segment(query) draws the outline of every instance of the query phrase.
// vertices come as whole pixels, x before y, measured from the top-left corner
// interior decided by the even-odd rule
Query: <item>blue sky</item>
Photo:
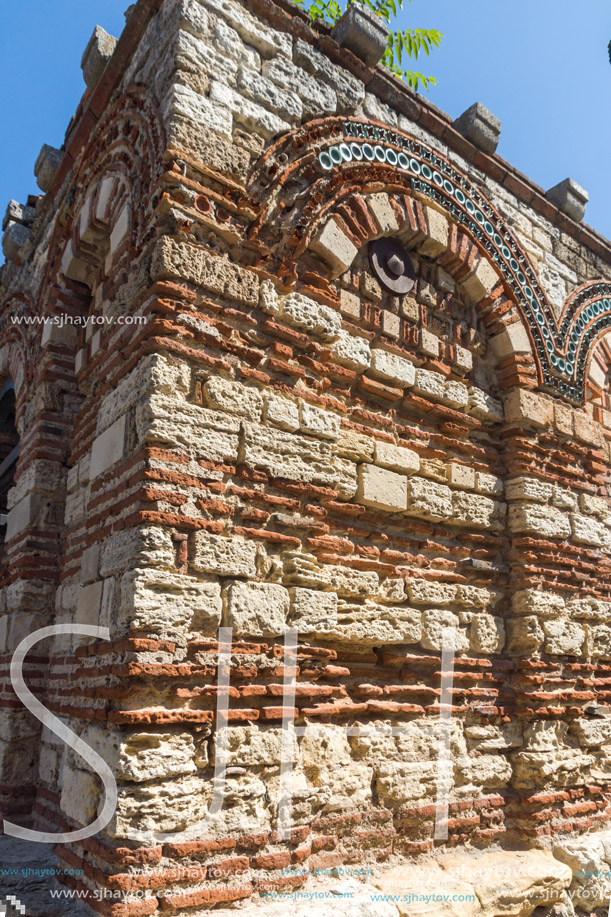
[[[401,22],[412,27],[436,27],[445,34],[443,46],[420,68],[438,77],[439,85],[429,92],[430,99],[455,118],[474,101],[481,101],[502,121],[503,129],[498,152],[545,189],[570,175],[591,193],[585,220],[611,239],[611,185],[608,168],[611,139],[611,69],[606,52],[611,35],[611,7],[608,0],[514,0],[510,3],[492,0],[414,0],[401,15]],[[0,111],[4,128],[0,140],[0,209],[13,197],[24,202],[28,193],[38,193],[32,168],[42,143],[60,146],[69,120],[84,89],[80,67],[81,54],[96,23],[118,36],[129,0],[26,0],[20,3],[0,3]]]

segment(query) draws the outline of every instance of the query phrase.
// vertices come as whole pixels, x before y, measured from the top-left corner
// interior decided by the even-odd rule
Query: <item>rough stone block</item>
[[[81,559],[80,578],[82,584],[87,584],[97,579],[98,575],[101,548],[100,544],[94,544],[87,548],[83,553]]]
[[[251,420],[260,420],[263,406],[263,397],[259,390],[253,387],[248,387],[236,382],[217,377],[213,377],[204,384],[204,390],[207,402],[211,408],[230,413],[244,416]]]
[[[408,479],[404,476],[375,465],[359,465],[358,470],[358,484],[357,499],[359,503],[376,509],[394,512],[400,512],[405,510],[407,498],[407,483]]]
[[[380,311],[381,329],[383,334],[389,337],[396,339],[400,338],[401,328],[401,321],[399,315],[389,310],[383,310]]]
[[[489,497],[473,493],[468,493],[460,491],[453,491],[452,496],[453,513],[451,523],[477,528],[487,529],[494,526],[494,522],[500,518],[501,514],[500,507],[504,506],[497,503]]]
[[[454,633],[454,647],[457,652],[466,651],[469,647],[469,640],[467,634],[459,628],[459,617],[447,609],[437,609],[433,608],[422,613],[422,630],[421,645],[427,649],[441,651],[443,642],[443,633],[446,628],[451,628]]]
[[[285,397],[271,393],[267,393],[265,397],[265,421],[284,430],[293,432],[299,429],[300,421],[298,404]]]
[[[589,193],[571,178],[567,178],[558,184],[549,189],[546,193],[546,197],[565,214],[578,223],[584,218],[587,204],[589,200]]]
[[[419,471],[420,465],[420,460],[418,455],[414,452],[406,448],[382,441],[375,440],[375,461],[376,465],[409,475]]]
[[[90,472],[91,480],[94,480],[123,457],[126,426],[126,415],[123,415],[94,440],[92,448]]]
[[[556,618],[565,612],[565,601],[562,596],[547,592],[540,591],[533,588],[529,588],[515,593],[512,598],[512,608],[515,615],[535,615],[543,618],[552,617]]]
[[[434,400],[441,401],[445,400],[445,378],[439,373],[421,368],[416,371],[416,378],[414,388],[415,392],[422,395],[433,398]]]
[[[420,340],[419,349],[421,353],[433,359],[439,359],[440,343],[439,338],[434,334],[424,327],[420,331]]]
[[[379,62],[386,50],[388,40],[389,28],[384,20],[363,4],[356,3],[349,6],[332,30],[332,37],[340,46],[348,48],[368,66],[373,67]]]
[[[363,100],[365,95],[365,90],[362,82],[348,71],[332,63],[326,55],[316,50],[301,38],[297,38],[294,48],[294,61],[298,66],[327,84],[334,90],[337,96],[338,112],[353,112]]]
[[[82,57],[81,66],[85,83],[91,90],[95,87],[114,52],[117,43],[117,39],[104,30],[101,26],[97,25],[90,38]]]
[[[537,617],[533,616],[527,616],[516,619],[510,619],[506,622],[507,632],[507,651],[510,656],[516,656],[529,655],[538,652],[544,638],[544,633]]]
[[[507,423],[517,423],[529,425],[538,428],[550,428],[553,424],[553,400],[538,393],[523,389],[513,389],[505,399],[504,410],[505,419]]]
[[[179,242],[164,235],[154,250],[151,272],[154,279],[174,279],[193,283],[211,291],[251,306],[258,305],[260,295],[259,279],[255,273],[218,255],[213,254],[207,250],[185,242]]]
[[[611,547],[611,534],[608,528],[601,522],[591,517],[582,515],[575,513],[570,514],[573,541],[580,544],[592,545],[598,547],[604,546]]]
[[[567,620],[561,621],[547,621],[542,622],[545,635],[545,650],[552,655],[566,655],[579,656],[585,639],[585,632],[583,627],[576,623]]]
[[[79,590],[75,621],[80,624],[100,626],[100,613],[102,601],[103,587],[103,581],[100,580],[89,585],[83,587]]]
[[[2,238],[2,249],[5,257],[8,261],[13,260],[18,256],[19,252],[28,240],[30,236],[30,228],[18,222],[11,222],[5,231]]]
[[[289,607],[289,591],[281,585],[271,583],[249,582],[243,583],[235,582],[228,587],[226,592],[227,612],[227,625],[233,627],[236,635],[261,636],[277,636],[286,632]]]
[[[336,444],[337,451],[340,456],[350,459],[356,462],[373,462],[375,444],[375,440],[371,437],[356,432],[348,429],[342,429]]]
[[[220,584],[201,581],[195,578],[150,568],[131,570],[121,578],[121,599],[119,624],[134,633],[154,634],[164,639],[170,639],[182,646],[186,643],[188,634],[216,637],[221,618],[222,605]]]
[[[451,518],[453,513],[451,489],[445,485],[436,483],[432,481],[417,477],[406,479],[407,495],[407,510],[408,514],[435,521]]]
[[[331,565],[324,568],[328,583],[334,591],[343,597],[358,597],[375,596],[379,588],[379,579],[378,574],[372,571],[364,571],[354,570],[349,567]]]
[[[518,504],[509,507],[509,527],[511,532],[515,534],[533,534],[545,538],[568,538],[572,532],[568,515],[553,507],[536,504]]]
[[[469,413],[485,422],[492,423],[501,423],[504,417],[502,404],[496,399],[489,395],[481,389],[474,387],[470,387],[468,405],[467,409]]]
[[[140,441],[176,446],[181,449],[186,449],[194,456],[212,461],[235,462],[238,457],[239,433],[242,421],[238,417],[222,412],[214,411],[194,405],[180,402],[175,399],[152,395],[136,410],[136,423],[137,433]]]
[[[581,442],[598,448],[602,448],[605,442],[605,438],[603,428],[590,417],[582,411],[574,411],[574,429],[576,438]]]
[[[484,152],[490,155],[495,152],[500,138],[501,128],[501,122],[481,102],[476,102],[454,121],[453,127]]]
[[[520,320],[507,326],[504,330],[491,338],[490,345],[496,358],[500,361],[514,354],[519,354],[532,353],[532,348],[527,330]]]
[[[336,340],[339,336],[341,327],[341,315],[329,307],[322,305],[299,293],[292,293],[281,300],[282,315],[286,321],[304,331],[315,335],[326,341]]]
[[[37,521],[41,515],[43,497],[35,492],[24,497],[7,513],[7,526],[5,540],[9,541],[31,524]]]
[[[380,191],[379,193],[371,194],[367,197],[367,203],[370,211],[380,232],[384,234],[398,232],[399,226],[394,211],[391,206],[388,194]]]
[[[502,495],[504,488],[502,479],[494,475],[477,471],[475,474],[475,489],[480,493],[497,496]]]
[[[303,433],[334,441],[339,437],[340,429],[340,420],[339,416],[310,404],[307,402],[301,402],[299,407],[300,413],[300,428]]]
[[[299,633],[321,633],[334,628],[337,624],[337,610],[338,598],[336,593],[319,591],[300,587],[294,587],[289,590],[291,602],[289,621],[290,626],[298,629]]]
[[[222,576],[236,576],[255,577],[257,572],[256,564],[257,550],[256,544],[251,541],[247,541],[234,537],[227,537],[213,534],[202,531],[198,531],[193,535],[194,549],[191,565],[197,572],[216,574]]]
[[[462,283],[463,288],[467,296],[475,303],[479,302],[491,293],[500,281],[499,276],[487,260],[480,257],[471,273]]]
[[[455,353],[454,364],[461,373],[465,374],[471,372],[473,365],[473,356],[471,352],[460,345],[454,345]]]
[[[453,463],[449,463],[446,468],[447,476],[447,483],[451,486],[469,489],[475,488],[475,470],[469,466]]]
[[[337,362],[352,369],[357,372],[362,372],[368,368],[371,364],[372,356],[369,343],[366,339],[350,334],[346,331],[340,330],[338,339],[331,345],[331,349]]]
[[[456,586],[451,584],[425,580],[409,580],[406,585],[410,601],[416,604],[443,606],[453,604],[456,599]]]
[[[541,480],[534,478],[519,477],[512,480],[506,483],[506,493],[507,499],[511,501],[518,500],[524,500],[543,503],[547,503],[551,501],[553,492],[553,486],[551,482]]]
[[[262,70],[263,75],[280,87],[287,89],[294,93],[301,99],[303,106],[303,114],[305,118],[321,117],[325,114],[332,114],[336,112],[337,106],[337,95],[334,89],[324,82],[313,78],[283,56],[277,56],[270,61],[264,62]]]
[[[358,252],[355,246],[340,228],[334,220],[329,220],[311,243],[310,248],[322,258],[329,265],[336,275],[342,274],[350,267]]]
[[[460,382],[448,380],[445,384],[444,391],[444,402],[454,408],[463,409],[468,405],[469,391],[466,385]]]
[[[449,240],[449,223],[446,217],[439,211],[431,207],[425,206],[425,213],[427,225],[427,237],[420,247],[420,254],[426,257],[435,258],[441,254],[448,248]]]
[[[415,381],[416,371],[413,363],[402,357],[384,350],[376,349],[371,352],[371,374],[400,388],[406,388],[412,386]]]

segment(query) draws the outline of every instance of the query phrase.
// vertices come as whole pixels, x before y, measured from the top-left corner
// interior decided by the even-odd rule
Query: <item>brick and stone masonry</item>
[[[542,863],[608,865],[611,845],[602,832],[611,812],[611,509],[609,500],[611,319],[611,244],[581,221],[586,194],[572,181],[545,193],[494,153],[500,124],[479,105],[455,123],[405,86],[336,42],[328,29],[283,0],[138,0],[117,43],[97,29],[83,61],[88,86],[59,151],[44,146],[36,167],[42,195],[7,211],[1,284],[0,381],[13,380],[20,451],[8,505],[0,590],[0,806],[5,817],[57,832],[89,825],[103,805],[102,783],[80,758],[25,711],[8,681],[10,656],[24,636],[52,623],[108,626],[110,642],[69,635],[39,644],[27,659],[27,683],[46,705],[109,763],[120,790],[117,813],[100,836],[57,848],[64,866],[85,870],[73,887],[91,890],[90,909],[104,915],[195,914],[272,888],[294,889],[311,869],[361,863],[397,863],[446,850],[540,850]],[[218,638],[220,626],[233,628],[226,792],[222,810],[205,836],[180,840],[208,812],[214,774]],[[455,629],[449,840],[434,841],[442,632]],[[278,833],[285,631],[299,629],[295,710],[293,827],[289,840]],[[415,280],[398,293],[380,272],[381,238],[406,251]],[[609,902],[606,879],[573,880],[599,895],[574,898],[580,914]]]

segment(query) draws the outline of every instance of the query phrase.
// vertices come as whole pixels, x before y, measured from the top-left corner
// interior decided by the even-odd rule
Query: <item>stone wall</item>
[[[447,117],[379,69],[370,69],[290,5],[252,0],[142,0],[130,10],[125,32],[81,103],[29,228],[8,231],[21,242],[3,268],[2,372],[15,380],[22,450],[10,505],[0,624],[3,665],[1,784],[7,812],[26,814],[33,796],[38,824],[66,831],[92,822],[104,802],[100,778],[48,728],[41,735],[12,692],[7,676],[11,654],[24,635],[50,623],[107,626],[109,642],[65,634],[31,660],[48,707],[109,763],[120,790],[117,812],[101,835],[58,848],[65,866],[85,869],[81,887],[122,892],[119,904],[90,899],[92,910],[111,915],[181,913],[303,883],[308,869],[410,858],[448,847],[552,850],[566,863],[574,836],[595,834],[610,813],[611,721],[606,691],[611,671],[611,513],[607,480],[611,423],[607,392],[610,245],[564,212],[526,178],[464,137]],[[435,841],[442,636],[450,627],[455,645],[448,841]],[[278,824],[286,632],[299,630],[294,711],[292,831],[285,838]],[[371,243],[388,237],[407,251],[415,282],[402,294],[382,286]],[[228,731],[216,728],[220,626],[233,628]],[[208,813],[220,737],[228,743],[224,804],[213,824],[192,832]],[[90,316],[97,324],[14,325],[16,310],[39,316]]]

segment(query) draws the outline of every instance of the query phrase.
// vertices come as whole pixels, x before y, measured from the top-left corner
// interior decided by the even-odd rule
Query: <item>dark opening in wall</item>
[[[5,534],[8,492],[13,484],[19,450],[19,437],[15,423],[15,393],[14,384],[8,379],[0,391],[0,536]]]

